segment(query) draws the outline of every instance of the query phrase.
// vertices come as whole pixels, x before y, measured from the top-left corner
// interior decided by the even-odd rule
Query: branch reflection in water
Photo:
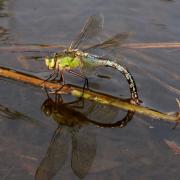
[[[53,118],[57,122],[58,126],[54,133],[49,146],[46,154],[36,171],[35,178],[37,180],[43,179],[44,180],[49,180],[56,176],[65,163],[68,157],[69,141],[71,144],[72,149],[71,156],[71,167],[75,175],[82,179],[87,175],[90,169],[96,154],[96,138],[93,132],[82,131],[83,127],[90,124],[100,128],[113,128],[117,127],[121,128],[127,125],[127,124],[132,118],[135,112],[128,111],[123,119],[114,123],[103,123],[92,120],[85,115],[87,113],[82,113],[77,109],[84,108],[84,100],[77,100],[72,102],[64,103],[61,95],[55,95],[54,101],[47,93],[48,97],[42,104],[41,109],[45,115]]]

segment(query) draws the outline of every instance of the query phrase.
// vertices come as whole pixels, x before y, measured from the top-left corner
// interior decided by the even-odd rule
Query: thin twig
[[[41,79],[36,77],[7,68],[3,67],[0,67],[0,76],[8,78],[26,83],[40,87],[44,87],[44,86],[49,89],[62,89],[57,93],[66,94],[70,94],[77,97],[81,97],[83,93],[83,98],[91,100],[104,104],[109,105],[123,109],[132,111],[157,119],[161,119],[166,120],[172,122],[179,122],[180,120],[180,112],[175,113],[175,115],[170,115],[165,113],[159,112],[156,110],[151,109],[147,107],[144,107],[140,105],[134,105],[123,100],[122,99],[113,97],[108,95],[93,91],[89,90],[84,90],[84,94],[83,89],[72,85],[65,85],[63,86],[59,84],[50,82],[42,83],[45,81]],[[180,107],[179,99],[178,101],[177,99],[178,105]]]
[[[9,45],[0,47],[0,51],[6,51],[15,52],[19,51],[21,52],[28,51],[26,52],[33,51],[37,51],[44,50],[42,51],[49,49],[63,49],[67,47],[64,45],[40,45],[42,44],[38,45],[34,44],[33,45],[29,44],[30,45],[26,44],[28,45],[22,44],[15,44],[11,45],[11,44]]]
[[[53,49],[64,49],[67,47],[64,45],[56,44],[52,45],[42,44],[31,44],[27,45],[23,44],[11,44],[9,45],[0,47],[0,51],[9,51],[13,52],[22,51],[31,51]],[[146,49],[169,48],[180,48],[180,42],[156,42],[154,43],[149,42],[145,43],[132,43],[124,44],[123,43],[122,48],[137,49]]]
[[[134,43],[124,44],[123,47],[135,49],[148,49],[157,48],[155,49],[160,48],[180,48],[180,42],[160,42],[150,43],[146,42],[148,43]]]

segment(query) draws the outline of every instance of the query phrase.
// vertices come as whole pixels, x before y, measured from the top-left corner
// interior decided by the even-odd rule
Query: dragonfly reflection
[[[71,158],[71,167],[75,175],[81,178],[86,176],[92,164],[95,157],[96,151],[96,138],[94,133],[90,131],[90,132],[82,128],[88,125],[94,125],[101,128],[113,128],[117,127],[121,128],[127,125],[127,124],[132,118],[135,112],[128,111],[125,117],[121,120],[117,122],[113,123],[103,123],[92,120],[84,114],[77,110],[78,108],[82,107],[78,99],[72,102],[64,103],[62,97],[59,95],[55,95],[54,101],[48,94],[48,97],[43,103],[41,107],[42,112],[47,116],[51,117],[57,122],[58,126],[54,133],[49,146],[46,154],[44,158],[41,162],[36,172],[35,179],[39,180],[40,179],[51,179],[56,176],[65,163],[68,156],[68,148],[70,143],[72,147]]]

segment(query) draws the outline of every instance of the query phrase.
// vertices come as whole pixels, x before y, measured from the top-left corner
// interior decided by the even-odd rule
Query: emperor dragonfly
[[[90,16],[87,20],[79,35],[77,37],[70,45],[68,48],[63,51],[56,53],[51,57],[46,57],[45,59],[45,63],[48,68],[54,71],[47,80],[51,79],[54,75],[55,76],[54,80],[58,75],[60,75],[61,82],[62,81],[64,85],[65,83],[63,72],[66,71],[70,73],[85,79],[84,89],[87,84],[87,88],[88,86],[88,80],[86,76],[85,76],[81,73],[75,72],[74,69],[79,68],[81,69],[85,66],[93,67],[97,67],[102,66],[111,67],[118,70],[119,71],[124,75],[129,85],[129,87],[131,95],[131,102],[137,104],[139,104],[139,102],[137,90],[135,81],[133,77],[129,71],[126,68],[119,64],[109,59],[93,54],[87,52],[98,48],[101,49],[105,49],[115,47],[119,47],[122,43],[128,37],[128,33],[120,33],[107,40],[103,42],[89,47],[84,49],[80,49],[79,46],[82,42],[96,35],[101,31],[103,23],[103,20],[101,16],[94,15],[96,16]]]

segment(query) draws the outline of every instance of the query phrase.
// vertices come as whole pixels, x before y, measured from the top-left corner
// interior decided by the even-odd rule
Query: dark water
[[[179,127],[172,131],[173,124],[145,117],[135,114],[125,128],[98,128],[88,123],[89,119],[105,123],[110,123],[121,120],[126,115],[124,111],[86,101],[83,109],[60,105],[59,109],[54,107],[52,100],[47,109],[53,113],[48,117],[41,111],[41,107],[47,96],[44,90],[0,77],[0,177],[4,180],[35,179],[39,180],[54,179],[128,179],[180,179],[180,157],[170,150],[164,140],[174,141],[180,146],[180,138]],[[174,42],[180,40],[180,12],[180,2],[176,0],[172,1],[158,0],[147,1],[137,0],[113,0],[109,1],[97,0],[93,1],[89,0],[70,1],[60,0],[31,0],[27,1],[19,0],[0,1],[0,46],[7,46],[11,43],[30,44],[67,44],[73,39],[80,29],[86,17],[98,12],[104,14],[105,24],[104,30],[110,35],[120,32],[132,32],[133,34],[127,42]],[[140,97],[143,101],[143,105],[165,112],[178,111],[175,99],[180,97],[180,76],[179,72],[180,64],[180,51],[176,49],[143,49],[139,50],[123,50],[120,62],[126,66],[133,74],[137,84]],[[47,55],[48,52],[16,52],[0,51],[0,65],[17,69],[41,76],[48,72],[42,61],[36,61],[31,57]],[[120,79],[119,73],[101,68],[89,77],[91,88],[116,96],[128,98],[127,85],[123,78]],[[82,86],[83,81],[66,74],[66,81]],[[64,101],[74,101],[73,97],[67,95],[63,97]],[[111,80],[98,77],[97,73],[110,76]],[[57,124],[58,119],[62,119],[61,126]]]

